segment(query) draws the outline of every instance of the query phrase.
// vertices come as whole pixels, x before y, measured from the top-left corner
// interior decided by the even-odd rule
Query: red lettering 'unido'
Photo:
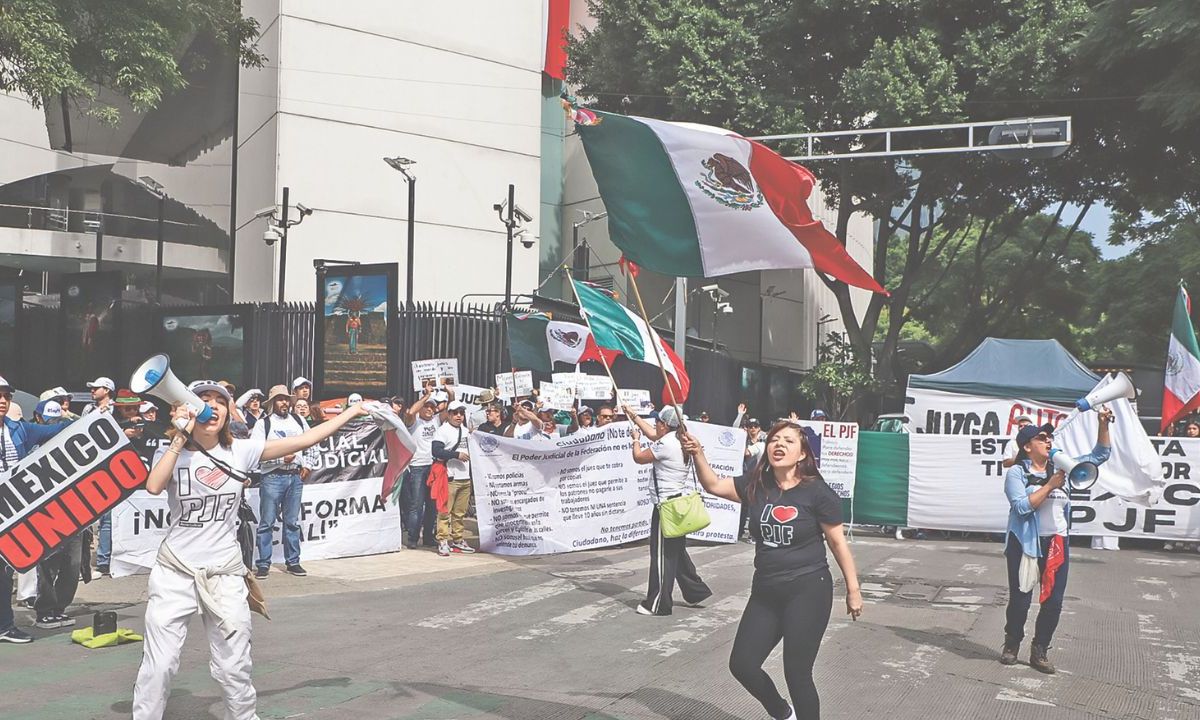
[[[117,503],[121,495],[119,487],[110,474],[105,470],[96,470],[79,482],[75,487],[97,514],[104,513]]]
[[[135,451],[131,449],[125,449],[113,456],[108,465],[109,471],[124,490],[132,490],[142,485],[148,477],[148,471],[145,465]]]
[[[36,536],[26,523],[22,522],[0,535],[0,555],[16,570],[23,572],[35,566],[42,558],[45,552],[45,545]]]

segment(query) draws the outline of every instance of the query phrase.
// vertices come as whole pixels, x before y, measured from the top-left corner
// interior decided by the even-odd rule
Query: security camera
[[[264,233],[263,238],[264,242],[269,246],[271,246],[276,242],[282,239],[282,234],[274,225],[268,227]]]
[[[533,247],[535,243],[535,239],[529,236],[526,229],[519,229],[514,234],[514,239],[519,240],[524,248],[528,249]]]
[[[723,290],[716,284],[712,284],[700,287],[700,291],[707,293],[715,301],[723,300],[729,297],[729,293]]]
[[[312,214],[313,210],[298,202],[296,206],[302,216],[307,216]]]
[[[717,309],[720,313],[725,314],[733,314],[733,309],[732,304],[728,302],[721,302],[717,304]]]
[[[273,204],[272,206],[265,207],[259,210],[255,214],[255,218],[258,219],[271,217],[276,213],[276,208]]]
[[[524,222],[531,222],[533,218],[525,211],[518,205],[514,205],[513,211],[517,218]]]

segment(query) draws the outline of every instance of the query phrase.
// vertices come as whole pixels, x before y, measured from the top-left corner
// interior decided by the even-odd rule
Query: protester
[[[146,483],[146,490],[155,496],[167,490],[171,522],[150,575],[145,624],[143,657],[134,689],[132,713],[134,720],[162,718],[190,618],[200,612],[209,639],[211,676],[221,685],[227,720],[250,720],[256,717],[256,693],[251,681],[251,625],[243,560],[237,539],[238,509],[248,478],[247,473],[256,465],[296,455],[327,438],[353,418],[366,413],[361,406],[353,406],[333,420],[298,436],[268,440],[258,431],[251,439],[234,440],[229,428],[233,398],[216,382],[194,382],[189,388],[214,410],[214,418],[200,426],[195,422],[195,411],[186,406],[176,407],[173,418],[188,422],[184,432],[173,430],[171,444],[159,453]],[[202,509],[211,505],[227,509],[220,513],[204,513]]]
[[[347,398],[347,406],[351,405],[360,404],[364,401],[364,397],[359,393],[355,392],[350,394]]]
[[[1021,449],[1018,443],[1016,434],[1008,444],[1005,451],[1005,458],[1002,464],[1004,468],[1009,468],[1016,464],[1018,455]],[[1018,434],[1021,429],[1030,425],[1034,422],[1030,415],[1020,415],[1016,419]]]
[[[1200,438],[1200,420],[1194,418],[1187,421],[1184,428],[1184,437],[1191,438]]]
[[[433,507],[428,479],[433,464],[432,447],[434,436],[442,420],[436,412],[437,403],[433,398],[433,388],[426,388],[425,394],[410,406],[404,417],[404,421],[408,428],[415,444],[415,449],[402,482],[400,504],[402,519],[402,528],[406,534],[405,548],[415,549],[420,543],[427,547],[436,546],[433,527],[437,512]]]
[[[710,417],[707,411],[701,411],[697,418],[699,422],[708,423],[710,422]]]
[[[1039,426],[1030,424],[1017,433],[1017,444],[1021,449],[1015,465],[1005,475],[1005,491],[1010,507],[1005,554],[1007,561],[1009,596],[1006,614],[1005,636],[1000,662],[1006,665],[1016,664],[1032,595],[1033,575],[1030,571],[1035,561],[1040,582],[1040,606],[1030,653],[1030,666],[1044,674],[1055,674],[1055,669],[1048,659],[1048,650],[1059,621],[1068,578],[1070,509],[1069,497],[1064,489],[1066,475],[1060,470],[1055,472],[1048,456],[1052,448],[1054,427],[1050,423]],[[1102,464],[1110,455],[1110,425],[1113,419],[1112,411],[1103,407],[1098,411],[1099,425],[1096,444],[1091,453],[1077,459]]]
[[[291,387],[292,393],[295,398],[308,400],[311,402],[312,383],[306,377],[300,376],[293,380]]]
[[[577,412],[577,421],[579,429],[586,429],[594,426],[594,414],[591,408],[586,405],[581,405]]]
[[[596,414],[596,427],[603,427],[613,422],[615,415],[615,411],[612,405],[608,404],[601,405]]]
[[[269,575],[273,546],[273,529],[276,517],[282,512],[282,540],[286,573],[301,577],[308,574],[300,564],[300,515],[303,490],[301,457],[298,452],[259,463],[258,470],[262,478],[259,493],[259,507],[257,539],[256,579],[266,579]],[[257,424],[253,435],[267,441],[299,437],[308,429],[305,423],[292,409],[292,397],[284,385],[275,385],[268,391],[269,411]]]
[[[747,435],[746,448],[744,452],[742,471],[742,477],[747,477],[758,468],[765,448],[764,436],[761,430],[760,421],[756,418],[749,418],[745,423],[745,430]],[[739,538],[745,538],[751,545],[755,542],[749,526],[749,508],[747,504],[741,502],[741,510],[739,518]],[[739,416],[744,415],[743,404],[739,409]]]
[[[402,396],[397,395],[386,400],[390,404],[392,411],[397,415],[402,417],[405,413],[405,402]]]
[[[6,475],[37,446],[45,443],[67,427],[67,423],[48,425],[39,425],[11,418],[8,413],[12,407],[13,388],[4,378],[0,376],[0,473]],[[12,607],[13,569],[0,558],[0,641],[16,644],[28,644],[34,639],[16,626]]]
[[[48,425],[71,421],[65,415],[61,406],[56,400],[41,400],[37,405],[35,410],[33,423]]]
[[[489,434],[496,435],[504,435],[509,426],[504,422],[502,407],[496,403],[492,403],[484,406],[485,422],[477,426],[476,430]]]
[[[109,378],[101,376],[86,384],[91,391],[92,401],[83,411],[80,415],[86,415],[95,411],[106,412],[111,411],[111,406],[116,390],[116,384]]]
[[[677,431],[684,420],[672,406],[664,407],[655,417],[653,428],[631,408],[625,405],[626,414],[636,423],[638,429],[631,429],[633,459],[637,464],[653,464],[655,498],[652,512],[649,543],[650,553],[650,569],[646,599],[636,607],[638,614],[664,616],[672,615],[674,584],[678,581],[684,602],[695,607],[713,593],[700,577],[687,552],[685,537],[665,538],[661,531],[659,504],[666,500],[690,492],[695,488],[693,469],[685,459]],[[644,448],[641,443],[641,433],[653,444]]]
[[[744,427],[743,421],[748,411],[748,407],[744,402],[738,404],[737,413],[734,419],[730,424],[733,427]]]
[[[827,420],[827,416],[824,410],[820,409],[814,409],[810,415],[810,420],[815,421],[822,421]]]
[[[753,472],[735,480],[717,476],[707,461],[702,445],[689,435],[684,436],[683,447],[693,458],[698,479],[710,494],[750,505],[751,529],[756,540],[755,569],[750,595],[737,630],[729,662],[731,673],[761,704],[772,719],[820,718],[820,700],[811,672],[832,610],[833,584],[822,539],[832,553],[846,581],[846,612],[856,621],[864,609],[854,560],[844,535],[840,499],[824,481],[817,466],[805,430],[792,422],[777,423],[766,436],[764,458]],[[792,706],[783,698],[762,666],[782,638],[783,642],[783,666]]]
[[[433,438],[431,450],[433,458],[443,463],[447,481],[445,511],[439,510],[437,517],[437,532],[438,552],[439,556],[447,556],[451,553],[473,553],[474,549],[464,540],[464,521],[469,507],[472,489],[468,450],[467,433],[465,425],[466,405],[459,401],[453,401],[448,404],[446,422],[439,426]],[[436,466],[433,472],[439,472]]]
[[[237,399],[236,406],[240,409],[243,420],[249,429],[253,429],[258,421],[261,419],[265,412],[262,406],[263,401],[266,399],[264,394],[259,388],[254,388],[249,390]]]
[[[63,411],[63,417],[73,421],[80,416],[71,411],[70,406],[72,399],[70,393],[65,389],[61,385],[43,392],[39,398],[39,401],[53,400],[59,403]]]
[[[140,405],[139,410],[144,420],[148,423],[156,423],[158,410],[156,405],[150,401],[145,401]]]

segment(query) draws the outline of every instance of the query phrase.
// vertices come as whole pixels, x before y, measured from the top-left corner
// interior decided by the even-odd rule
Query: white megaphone
[[[1095,389],[1090,393],[1075,403],[1076,408],[1083,413],[1105,403],[1122,398],[1130,400],[1136,399],[1138,393],[1126,373],[1117,373],[1115,379],[1106,385]]]
[[[213,417],[213,409],[185,386],[173,373],[170,368],[170,358],[166,353],[153,356],[141,364],[134,372],[130,381],[130,389],[137,395],[148,394],[158,397],[171,405],[182,404],[189,406],[196,412],[196,422],[202,424],[207,422]],[[187,421],[178,418],[174,423],[182,430],[186,427]]]
[[[1060,449],[1056,448],[1050,450],[1050,459],[1056,470],[1062,470],[1065,474],[1070,488],[1083,490],[1091,487],[1097,480],[1099,473],[1099,468],[1097,464],[1091,461],[1079,461],[1069,456]]]

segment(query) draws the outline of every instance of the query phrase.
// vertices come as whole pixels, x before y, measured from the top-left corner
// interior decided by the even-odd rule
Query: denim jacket
[[[5,417],[3,421],[16,450],[18,460],[24,459],[33,448],[45,443],[67,427],[68,423],[49,425],[39,425],[22,420],[18,421]]]
[[[1010,505],[1008,532],[1015,536],[1022,546],[1024,554],[1035,557],[1041,556],[1037,510],[1029,501],[1029,495],[1038,490],[1038,486],[1027,484],[1026,475],[1030,470],[1030,461],[1026,459],[1009,468],[1005,477],[1005,493]],[[1108,446],[1097,444],[1089,454],[1076,458],[1080,461],[1090,461],[1100,465],[1109,459],[1111,452]],[[1069,522],[1070,512],[1069,501],[1065,510]]]

